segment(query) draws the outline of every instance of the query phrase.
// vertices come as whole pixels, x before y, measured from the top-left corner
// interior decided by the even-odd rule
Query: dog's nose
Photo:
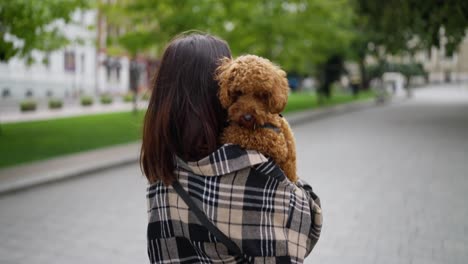
[[[250,129],[254,129],[256,121],[254,116],[250,114],[245,114],[240,117],[239,124],[243,127]]]
[[[243,116],[243,119],[248,122],[252,120],[253,117],[251,116],[253,115],[247,114]]]

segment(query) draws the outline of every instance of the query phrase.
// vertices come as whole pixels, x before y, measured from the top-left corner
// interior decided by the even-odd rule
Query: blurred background
[[[468,263],[468,209],[465,204],[468,186],[468,0],[401,0],[383,1],[361,0],[258,0],[246,1],[212,0],[0,0],[0,225],[0,263],[147,263],[145,237],[146,219],[145,182],[137,163],[143,115],[151,92],[151,84],[165,46],[175,35],[188,31],[206,32],[227,40],[234,56],[250,53],[265,57],[280,65],[287,73],[291,92],[284,114],[292,124],[297,140],[299,173],[322,197],[325,218],[323,236],[306,263]]]

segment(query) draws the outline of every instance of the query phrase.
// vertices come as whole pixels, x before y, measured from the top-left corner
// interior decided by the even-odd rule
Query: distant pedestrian
[[[321,230],[321,211],[318,198],[307,184],[300,182],[296,185],[290,182],[276,164],[257,151],[246,150],[231,144],[219,145],[218,137],[226,123],[226,115],[217,98],[218,84],[213,78],[220,59],[232,56],[226,41],[209,35],[193,33],[179,36],[170,42],[163,55],[145,117],[141,153],[141,166],[150,184],[147,191],[148,209],[147,249],[151,263],[302,263],[317,241]]]
[[[293,74],[289,75],[287,79],[288,79],[288,83],[290,88],[292,92],[295,92],[299,87],[299,79],[297,75],[296,74]]]

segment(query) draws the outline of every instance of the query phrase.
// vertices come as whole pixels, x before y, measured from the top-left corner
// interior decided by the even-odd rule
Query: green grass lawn
[[[0,144],[0,168],[27,162],[39,160],[92,149],[135,141],[140,139],[144,111],[134,115],[130,112],[93,115],[58,119],[52,120],[5,124],[1,125]],[[318,107],[315,94],[291,94],[285,112],[289,112]],[[349,102],[358,99],[370,98],[374,95],[370,92],[362,93],[358,98],[354,98],[350,95],[335,94],[331,100],[322,105],[326,106]]]
[[[302,110],[310,108],[315,108],[319,107],[329,106],[351,102],[352,101],[369,99],[374,97],[374,93],[371,91],[361,92],[355,99],[351,94],[345,93],[334,93],[331,99],[323,102],[319,106],[316,93],[296,93],[290,94],[288,99],[288,103],[285,109],[284,113]]]
[[[4,167],[25,162],[33,161],[71,153],[124,143],[135,141],[140,138],[142,122],[144,113],[140,112],[135,116],[130,112],[118,113],[93,115],[42,121],[25,122],[21,123],[3,124],[1,126],[2,131],[0,135],[0,167]]]

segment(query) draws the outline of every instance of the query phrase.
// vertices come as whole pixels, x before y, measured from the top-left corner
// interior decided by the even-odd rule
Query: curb
[[[138,160],[138,155],[141,142],[136,142],[123,144],[61,156],[56,158],[8,168],[0,170],[0,195],[20,191],[41,185],[48,184],[65,180],[80,176],[81,177],[115,167],[136,163]]]
[[[44,185],[49,184],[55,183],[74,178],[80,176],[84,176],[117,167],[132,164],[138,161],[138,157],[129,158],[103,163],[99,165],[91,166],[78,170],[72,170],[64,172],[62,171],[53,171],[47,174],[42,175],[34,178],[35,179],[23,179],[0,185],[0,196],[2,195],[14,193],[26,190],[32,188]]]
[[[46,174],[31,178],[26,177],[22,179],[4,183],[0,183],[0,195],[10,194],[43,185],[62,181],[98,172],[117,167],[135,163],[138,161],[138,156],[134,155],[127,155],[127,157],[120,157],[89,166],[82,166],[82,168],[76,169],[69,169],[47,172]],[[296,126],[334,115],[349,113],[379,106],[374,99],[367,100],[350,103],[328,107],[321,109],[313,109],[289,114],[285,114],[285,118],[287,119],[291,126]],[[135,145],[139,145],[141,143],[134,143]]]

